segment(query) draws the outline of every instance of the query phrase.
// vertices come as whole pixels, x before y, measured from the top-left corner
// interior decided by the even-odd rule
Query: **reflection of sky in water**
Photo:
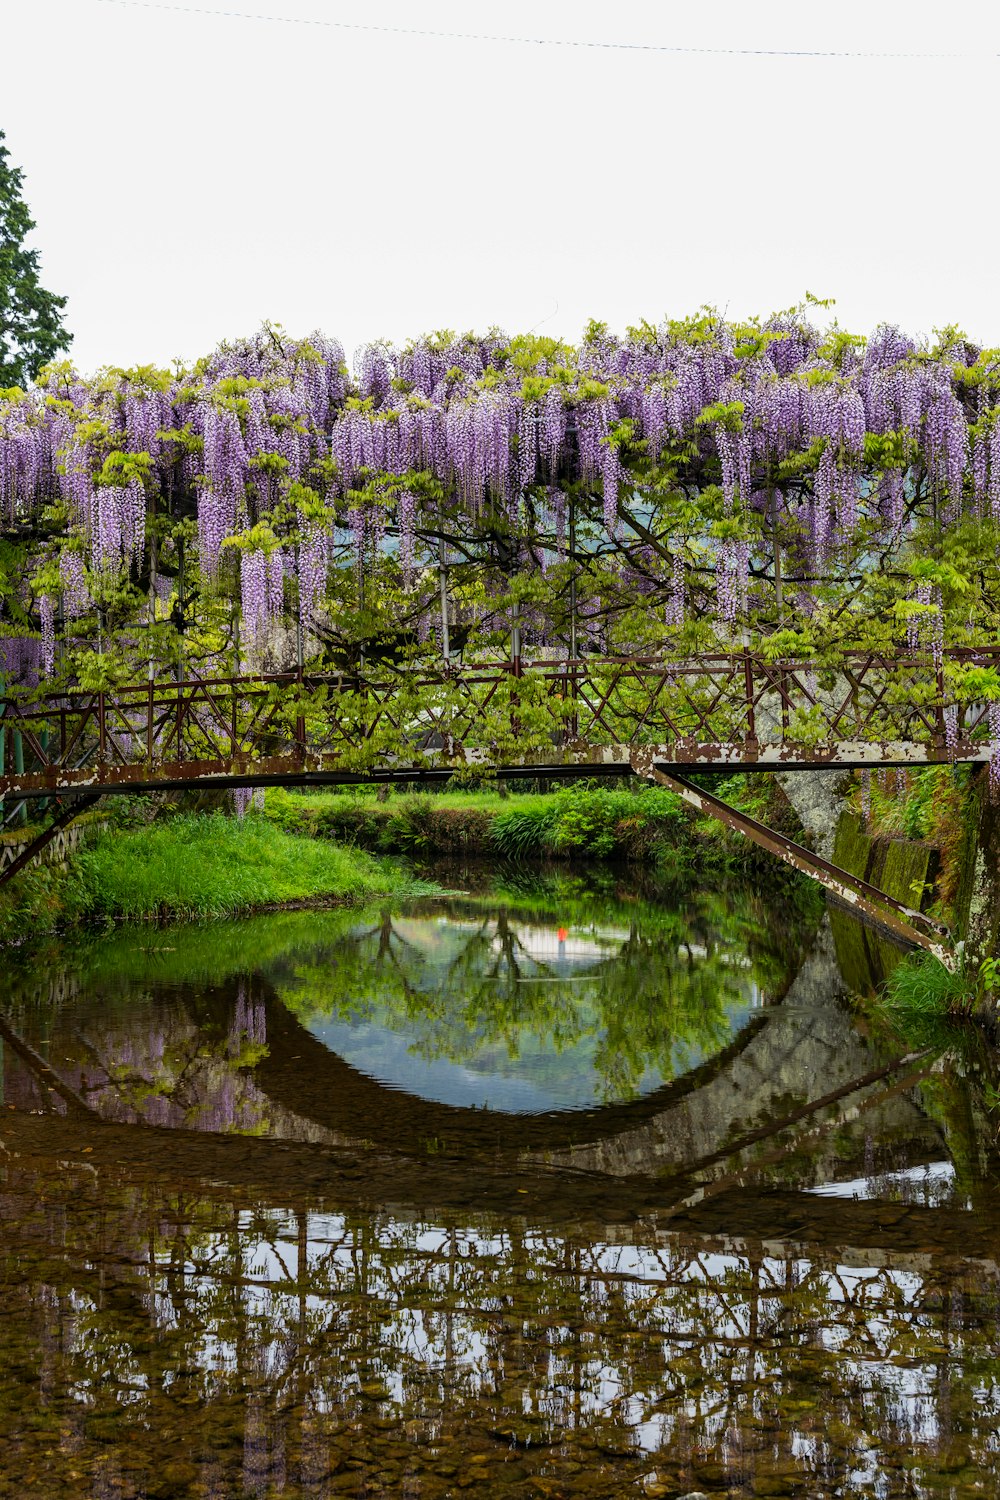
[[[943,1203],[958,1204],[968,1208],[968,1197],[959,1193],[954,1165],[951,1161],[940,1161],[880,1172],[873,1171],[864,1177],[826,1183],[804,1190],[816,1196],[863,1200],[879,1199],[932,1206]]]
[[[738,1352],[757,1338],[746,1331],[760,1315],[769,1329],[751,1364],[778,1371],[790,1403],[784,1417],[790,1449],[803,1463],[794,1494],[896,1495],[878,1484],[884,1442],[902,1444],[932,1466],[955,1382],[981,1413],[985,1433],[994,1423],[997,1394],[987,1358],[989,1326],[952,1294],[947,1313],[938,1304],[935,1275],[874,1263],[744,1254],[726,1249],[692,1251],[683,1239],[660,1235],[652,1244],[591,1241],[574,1246],[589,1328],[598,1333],[642,1330],[648,1345],[663,1352],[696,1346],[704,1378],[689,1392],[680,1383],[665,1398],[662,1377],[642,1362],[631,1366],[614,1336],[551,1348],[545,1368],[548,1402],[534,1412],[557,1428],[569,1418],[569,1391],[574,1422],[613,1415],[620,1434],[628,1430],[638,1452],[669,1451],[693,1421],[704,1444],[724,1444],[733,1416],[747,1418],[734,1392],[743,1389]],[[512,1243],[505,1233],[400,1220],[380,1218],[378,1248],[365,1246],[365,1301],[375,1296],[388,1311],[379,1331],[379,1378],[391,1399],[400,1401],[415,1367],[462,1369],[465,1399],[481,1382],[492,1387],[493,1344],[467,1288],[489,1286],[494,1300],[507,1290]],[[335,1213],[298,1220],[273,1211],[240,1215],[243,1255],[260,1281],[242,1292],[260,1327],[277,1339],[283,1324],[308,1313],[327,1320],[331,1295],[357,1293],[357,1231]],[[868,1415],[868,1425],[859,1424],[840,1485],[800,1487],[824,1446],[816,1405],[823,1391],[841,1405],[846,1390]],[[565,1246],[556,1235],[530,1230],[515,1240],[543,1286],[545,1269],[564,1269]],[[446,1321],[430,1317],[401,1291],[418,1276],[422,1292],[441,1306],[451,1306],[456,1265],[464,1296]],[[238,1347],[221,1337],[210,1349],[218,1369],[239,1371]],[[943,1387],[938,1363],[944,1353],[953,1358],[951,1379]],[[963,1371],[963,1359],[979,1336],[987,1341]],[[794,1329],[779,1346],[770,1326]],[[802,1318],[808,1318],[809,1338],[798,1343]],[[995,1271],[986,1273],[986,1289],[995,1295]]]
[[[569,994],[582,1022],[578,1039],[560,1045],[515,1022],[506,1029],[510,1041],[470,1035],[465,1057],[457,1061],[435,1053],[434,1043],[419,1022],[375,1001],[358,1019],[313,1017],[308,1023],[311,1033],[350,1065],[387,1086],[428,1100],[458,1107],[489,1109],[513,1114],[585,1108],[610,1102],[599,1062],[604,1033],[587,1022],[596,1016],[593,994],[604,986],[602,968],[613,963],[629,936],[628,931],[609,928],[562,929],[535,921],[511,924],[519,978],[514,979],[494,924],[488,924],[476,978],[479,983],[493,971],[498,984],[522,983],[526,990],[548,984]],[[402,961],[415,991],[426,993],[445,985],[449,961],[483,924],[438,918],[422,920],[410,918],[395,924],[408,946]],[[760,1003],[759,991],[747,976],[738,998],[724,1005],[726,1031],[721,1046],[742,1029]],[[674,1075],[648,1067],[636,1080],[631,1096],[649,1094]],[[675,1059],[679,1073],[700,1065],[706,1054],[689,1041]],[[688,949],[689,960],[699,961],[705,953]],[[732,955],[733,967],[743,968],[739,955]]]

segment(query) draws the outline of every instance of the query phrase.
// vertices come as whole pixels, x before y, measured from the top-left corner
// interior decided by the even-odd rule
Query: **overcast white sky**
[[[1000,344],[996,130],[1000,76],[1000,8],[994,3],[840,0],[836,5],[770,0],[596,4],[591,0],[508,0],[501,6],[442,0],[190,0],[212,14],[137,9],[104,0],[0,0],[0,125],[14,161],[23,167],[47,286],[66,295],[79,367],[190,359],[270,318],[301,334],[319,326],[352,348],[372,337],[400,339],[439,327],[533,329],[575,337],[591,315],[614,325],[688,312],[706,301],[737,315],[787,306],[808,290],[836,298],[839,321],[862,332],[887,319],[920,333],[954,320],[980,341]],[[908,59],[693,56],[393,36],[221,16],[227,8],[284,17],[672,45],[963,53],[959,58]]]

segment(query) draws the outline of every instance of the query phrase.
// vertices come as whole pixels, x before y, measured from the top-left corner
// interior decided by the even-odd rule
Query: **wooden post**
[[[520,606],[516,601],[512,608],[511,643],[511,658],[512,672],[515,677],[522,676],[521,650]]]
[[[575,662],[578,656],[577,625],[577,576],[575,564],[576,544],[575,499],[571,497],[570,504],[569,537],[569,545],[570,563],[573,568],[570,584],[570,659]]]
[[[306,743],[306,731],[305,718],[301,711],[301,698],[304,688],[304,630],[302,616],[301,578],[300,565],[300,548],[297,548],[297,573],[299,580],[299,594],[296,625],[297,690],[300,696],[300,710],[297,716],[295,734],[297,751],[300,760],[304,762]]]
[[[184,544],[183,539],[178,539],[177,608],[179,623],[177,629],[177,648],[175,666],[175,681],[180,682],[184,679],[183,658],[184,597],[185,578],[184,557]],[[237,672],[238,670],[238,646],[237,648]]]
[[[574,709],[568,723],[569,734],[574,740],[579,736],[579,718],[576,706],[577,694],[577,662],[579,654],[578,641],[576,547],[575,497],[571,496],[570,503],[569,530],[569,558],[571,567],[570,594],[569,690]]]
[[[148,605],[149,610],[147,636],[148,659],[147,668],[147,679],[150,684],[155,680],[155,671],[153,651],[153,634],[156,610],[157,548],[155,533],[150,540],[150,579]]]
[[[39,740],[40,746],[46,761],[48,761],[49,733],[48,725],[39,732]],[[47,812],[51,803],[47,797],[38,801],[38,810],[41,812]]]
[[[935,722],[936,726],[935,741],[937,747],[943,749],[947,743],[947,733],[944,709],[944,702],[946,690],[943,668],[940,663],[937,667],[935,676],[937,693],[937,702],[935,708]]]
[[[359,556],[359,581],[358,602],[359,626],[361,626],[361,619],[365,606],[365,581],[363,552]],[[365,667],[365,641],[364,634],[359,634],[359,672],[363,675]]]
[[[744,666],[744,676],[747,710],[747,724],[748,746],[756,751],[758,744],[755,725],[754,688],[753,674],[751,656],[748,648],[744,648],[743,656]]]

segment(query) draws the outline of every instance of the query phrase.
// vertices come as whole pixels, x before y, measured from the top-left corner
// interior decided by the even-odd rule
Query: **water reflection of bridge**
[[[281,1145],[241,1144],[240,1151],[260,1153],[262,1163],[298,1145],[320,1152],[335,1180],[341,1152],[403,1182],[421,1179],[432,1159],[442,1183],[461,1162],[476,1177],[462,1180],[462,1201],[476,1199],[481,1171],[499,1192],[501,1183],[577,1184],[591,1206],[641,1200],[648,1210],[680,1212],[709,1197],[745,1188],[786,1187],[790,1173],[798,1190],[868,1172],[871,1139],[900,1143],[908,1166],[948,1155],[940,1131],[920,1106],[914,1087],[932,1066],[932,1058],[873,1054],[836,998],[836,969],[828,933],[823,933],[781,1001],[758,1010],[724,1049],[680,1077],[638,1098],[591,1108],[516,1114],[462,1107],[387,1087],[328,1049],[271,990],[266,996],[267,1048],[248,1073]],[[151,1107],[133,1108],[112,1078],[90,1110],[76,1088],[82,1081],[80,1039],[70,1010],[65,1030],[54,1020],[47,1049],[66,1091],[63,1103],[79,1121],[103,1112],[114,1119],[159,1119]],[[208,996],[215,1027],[223,1035],[236,993],[225,985]],[[48,1107],[50,1083],[39,1077],[36,1103]],[[296,1149],[297,1168],[314,1184],[317,1176]],[[227,1156],[217,1137],[201,1136],[207,1150]],[[258,1001],[266,990],[257,979]]]
[[[140,1494],[180,1493],[199,1480],[209,1493],[331,1494],[330,1475],[353,1493],[412,1493],[439,1465],[474,1477],[499,1497],[595,1493],[831,1494],[900,1496],[932,1492],[942,1464],[967,1464],[988,1487],[997,1485],[996,1311],[1000,1297],[1000,1204],[988,1151],[955,1151],[965,1180],[951,1201],[935,1208],[885,1182],[881,1169],[948,1158],[952,1136],[923,1107],[920,1089],[935,1061],[878,1048],[863,1038],[839,999],[829,938],[822,933],[785,995],[756,1014],[722,1053],[646,1097],[597,1109],[527,1117],[458,1109],[386,1089],[328,1052],[274,992],[267,996],[268,1052],[248,1069],[281,1138],[115,1123],[71,1088],[75,996],[67,994],[47,1037],[47,1063],[35,1055],[32,1108],[0,1111],[0,1367],[44,1369],[44,1380],[22,1381],[16,1407],[5,1385],[6,1474],[43,1472],[70,1497],[86,1459],[88,1495],[99,1474],[112,1494],[123,1469]],[[203,1025],[225,1039],[244,992],[227,983],[212,991]],[[811,1186],[858,1176],[872,1196],[864,1201],[811,1195]],[[953,1118],[974,1113],[959,1078]],[[50,1442],[53,1412],[63,1441]]]
[[[0,1355],[44,1360],[45,1382],[28,1383],[6,1424],[5,1472],[27,1465],[43,1411],[58,1410],[66,1439],[49,1453],[46,1476],[72,1470],[60,1492],[72,1495],[82,1453],[98,1468],[121,1452],[149,1495],[204,1475],[220,1492],[327,1493],[311,1476],[343,1473],[353,1494],[403,1482],[430,1464],[482,1462],[497,1495],[522,1496],[536,1474],[577,1494],[584,1474],[601,1494],[647,1491],[651,1471],[685,1494],[693,1483],[727,1483],[727,1494],[832,1494],[844,1473],[892,1472],[901,1452],[921,1476],[936,1474],[941,1452],[962,1441],[981,1475],[996,1478],[994,1391],[997,1219],[883,1204],[830,1204],[796,1195],[728,1196],[664,1225],[652,1215],[602,1217],[582,1186],[564,1196],[536,1173],[493,1186],[470,1208],[454,1167],[321,1152],[278,1142],[235,1140],[5,1114],[0,1123],[5,1168],[0,1194]],[[922,1397],[916,1410],[895,1398],[900,1379]],[[177,1466],[177,1433],[189,1434],[184,1473]]]
[[[269,1053],[255,1073],[263,1091],[288,1111],[322,1127],[333,1144],[357,1144],[360,1120],[363,1138],[383,1150],[418,1156],[431,1151],[501,1155],[522,1171],[536,1167],[588,1174],[595,1178],[647,1178],[661,1183],[661,1198],[699,1196],[746,1182],[782,1181],[790,1159],[795,1161],[797,1182],[803,1187],[853,1172],[864,1157],[866,1135],[906,1141],[909,1161],[936,1160],[945,1152],[940,1135],[909,1092],[931,1064],[915,1058],[875,1060],[829,990],[836,970],[828,937],[812,953],[782,1001],[755,1014],[730,1045],[692,1071],[640,1099],[587,1110],[529,1115],[462,1109],[386,1088],[329,1052],[280,1005],[269,1009]]]

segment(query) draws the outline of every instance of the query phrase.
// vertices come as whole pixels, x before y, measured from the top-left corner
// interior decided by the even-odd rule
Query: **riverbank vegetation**
[[[226,917],[267,907],[325,900],[359,902],[376,896],[402,894],[412,882],[400,869],[356,850],[296,838],[254,816],[239,820],[219,814],[185,814],[103,840],[77,857],[69,883],[69,899],[79,919],[144,921],[153,918]]]
[[[621,933],[623,918],[644,937],[682,950],[707,943],[741,946],[753,960],[755,977],[763,987],[777,988],[782,975],[796,966],[823,912],[818,887],[806,881],[780,893],[738,882],[694,886],[674,902],[675,890],[652,870],[594,865],[575,871],[566,866],[482,863],[474,867],[442,864],[443,884],[462,886],[462,893],[435,890],[417,881],[405,888],[416,913],[463,914],[477,923],[490,920],[502,906],[511,921],[530,926],[564,927],[583,933],[603,928]],[[70,968],[83,983],[112,988],[116,982],[220,986],[246,972],[248,953],[258,968],[294,974],[296,954],[306,946],[327,952],[333,943],[345,940],[358,921],[358,906],[346,904],[316,912],[287,910],[217,922],[185,922],[153,927],[122,924],[113,931],[95,931],[82,926],[53,937],[30,958],[14,961],[29,977],[35,974],[35,960]],[[367,910],[391,911],[396,899],[377,895]]]
[[[323,839],[335,839],[373,851],[425,858],[461,855],[526,860],[576,861],[582,859],[649,865],[665,877],[681,881],[707,870],[765,868],[776,882],[784,879],[784,869],[741,835],[730,832],[713,819],[695,816],[677,795],[669,790],[628,781],[614,782],[575,782],[545,791],[512,791],[502,783],[474,790],[416,792],[366,787],[305,793],[275,789],[266,793],[264,817],[287,831]],[[771,777],[744,775],[713,779],[718,796],[792,834],[800,834],[797,820]]]
[[[928,1036],[939,1036],[941,1023],[974,1019],[995,1026],[997,1002],[1000,997],[1000,965],[993,959],[982,960],[978,965],[969,962],[963,950],[953,971],[932,955],[923,952],[910,954],[894,968],[885,985],[883,996],[890,1018],[897,1022],[904,1035],[915,1040],[926,1032]]]
[[[352,903],[410,895],[421,886],[393,856],[417,863],[456,857],[534,863],[554,861],[574,874],[581,862],[645,867],[666,883],[685,888],[711,872],[736,874],[760,867],[776,887],[797,879],[744,838],[692,813],[676,795],[664,789],[633,784],[576,783],[550,791],[509,791],[505,785],[417,794],[370,787],[304,793],[272,788],[258,811],[234,818],[228,797],[213,799],[224,806],[200,807],[198,798],[109,798],[101,817],[88,815],[94,837],[61,868],[37,865],[0,892],[0,943],[20,941],[35,933],[79,925],[226,917],[297,904]],[[769,777],[725,777],[721,795],[747,810],[798,831],[793,815]]]
[[[380,897],[401,897],[421,887],[402,867],[359,850],[295,836],[256,816],[240,820],[220,813],[181,813],[152,822],[110,829],[100,839],[73,855],[65,868],[37,866],[15,880],[0,896],[0,943],[25,940],[38,933],[72,925],[230,917],[271,908],[310,904],[358,904]]]

